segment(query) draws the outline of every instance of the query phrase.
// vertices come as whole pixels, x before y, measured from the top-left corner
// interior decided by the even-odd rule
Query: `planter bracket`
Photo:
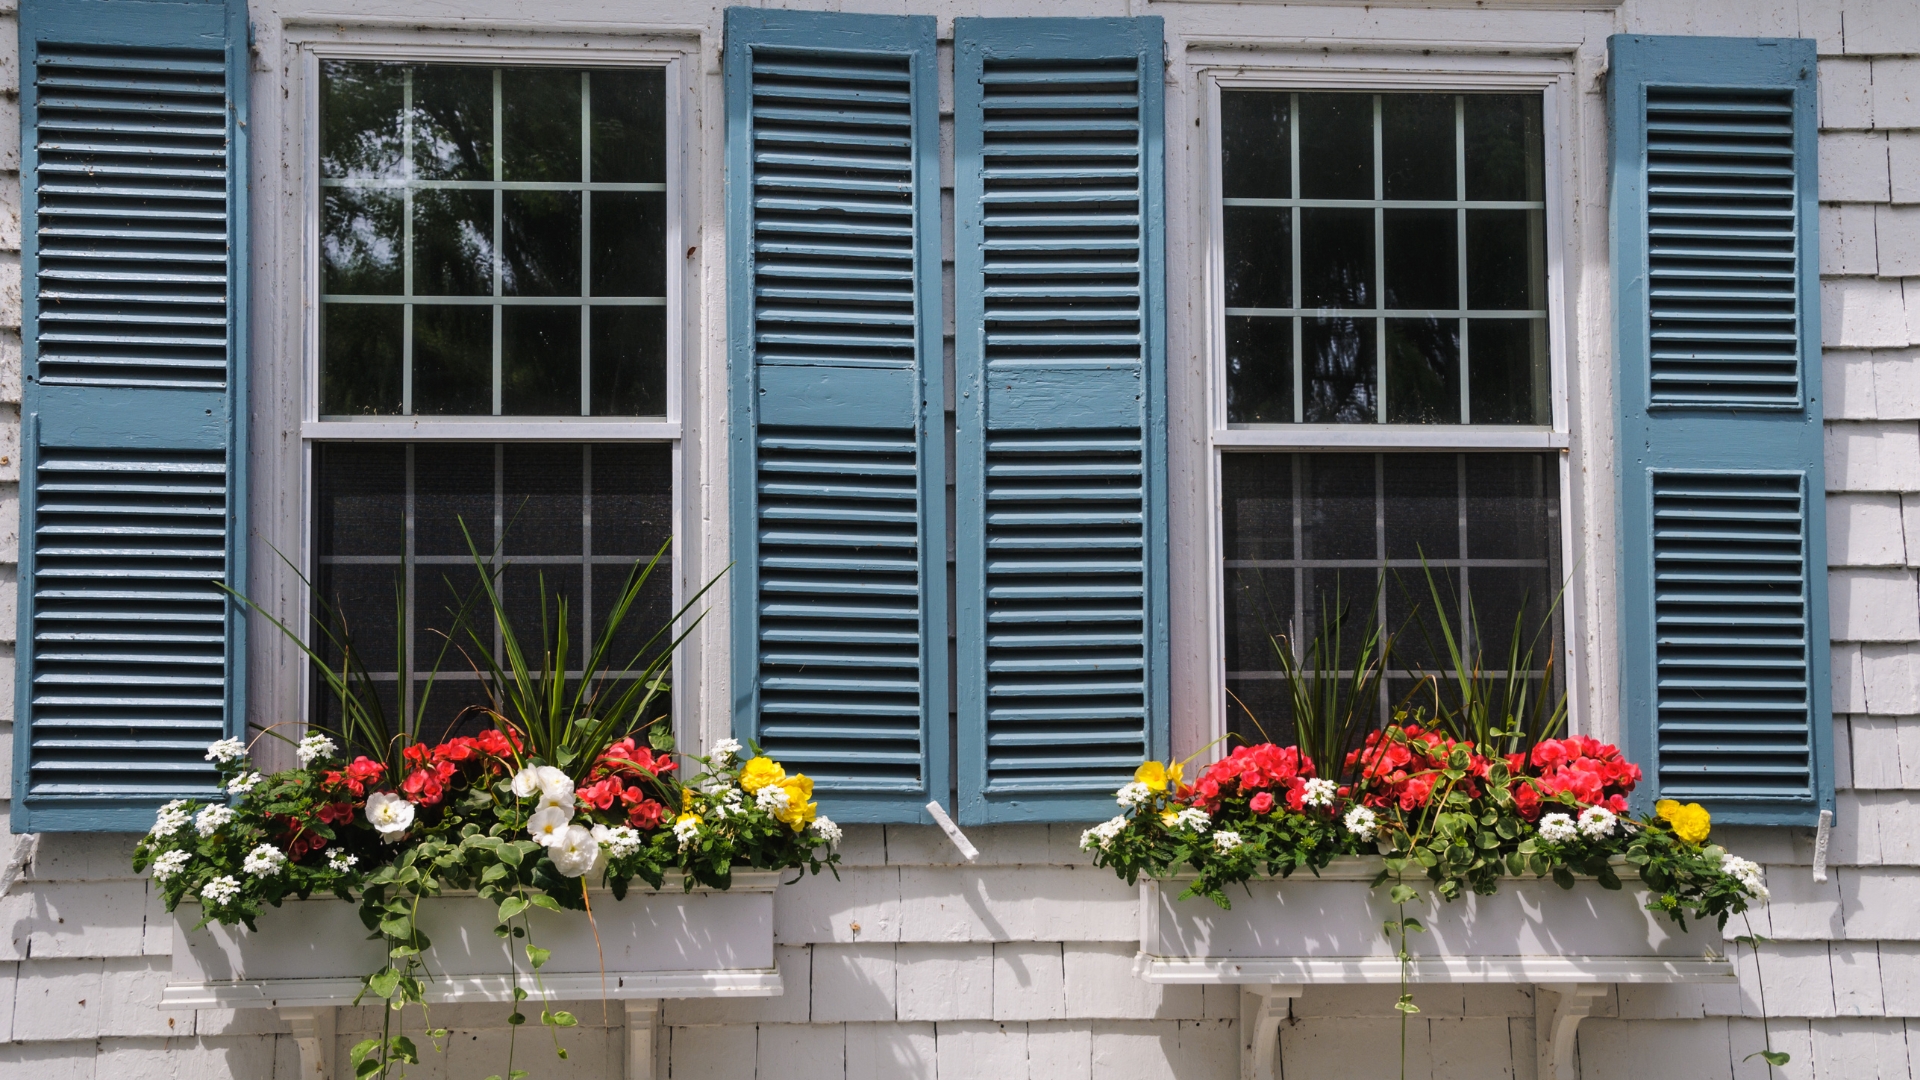
[[[1544,983],[1535,985],[1536,1073],[1540,1080],[1578,1080],[1573,1060],[1575,1039],[1580,1021],[1589,1015],[1597,1000],[1611,991],[1612,985],[1597,983]]]
[[[1276,1067],[1279,1026],[1290,1014],[1291,1001],[1302,994],[1303,986],[1299,984],[1247,984],[1241,986],[1240,1027],[1242,1041],[1241,1064],[1241,1080],[1278,1080]]]

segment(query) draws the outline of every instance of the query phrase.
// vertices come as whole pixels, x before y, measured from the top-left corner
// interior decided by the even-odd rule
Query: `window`
[[[1220,375],[1224,427],[1217,425],[1225,730],[1243,739],[1293,739],[1291,710],[1275,649],[1312,638],[1328,613],[1346,610],[1349,659],[1370,616],[1399,637],[1398,659],[1381,690],[1382,713],[1407,696],[1420,672],[1445,670],[1444,619],[1459,639],[1503,654],[1517,617],[1539,637],[1535,662],[1541,675],[1563,641],[1560,455],[1554,450],[1549,285],[1544,98],[1539,92],[1380,93],[1225,87],[1219,95]],[[1430,569],[1442,600],[1437,614],[1426,576]]]
[[[1548,424],[1549,420],[1541,97],[1537,95],[1225,92],[1221,96],[1228,420],[1232,423]]]
[[[313,411],[320,422],[310,455],[312,577],[322,605],[350,637],[392,718],[420,716],[428,738],[445,734],[476,696],[474,660],[445,648],[455,613],[476,579],[466,536],[500,571],[500,590],[521,634],[538,633],[541,593],[565,598],[576,656],[591,645],[634,564],[651,558],[674,532],[675,459],[668,394],[670,304],[667,68],[473,67],[341,59],[320,63],[317,260],[320,295]],[[674,574],[665,558],[621,632],[629,656],[674,611]],[[316,685],[311,716],[331,720],[338,706]]]

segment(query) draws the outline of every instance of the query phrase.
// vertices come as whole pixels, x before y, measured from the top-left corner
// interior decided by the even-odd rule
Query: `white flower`
[[[335,850],[328,853],[328,866],[335,871],[344,872],[351,870],[358,862],[357,856],[339,850]]]
[[[739,755],[743,748],[742,744],[738,740],[731,738],[725,738],[716,743],[710,755],[710,763],[716,767],[727,767]]]
[[[1344,816],[1344,824],[1347,830],[1363,843],[1374,839],[1378,825],[1377,816],[1372,809],[1362,806],[1355,806]]]
[[[207,882],[202,888],[200,894],[204,900],[213,905],[222,905],[230,902],[241,893],[241,886],[234,877],[228,875],[219,877]]]
[[[238,795],[247,793],[263,779],[262,775],[258,772],[246,772],[234,777],[228,782],[226,789],[228,793]]]
[[[1186,828],[1197,833],[1206,831],[1210,824],[1210,817],[1207,812],[1197,807],[1187,807],[1179,812],[1174,819],[1173,828]]]
[[[152,878],[157,882],[163,882],[183,870],[189,862],[191,857],[189,852],[177,849],[164,852],[155,859],[152,865]]]
[[[414,806],[399,795],[386,792],[374,792],[368,796],[365,807],[365,815],[369,824],[379,833],[383,842],[397,842],[413,822],[415,811]]]
[[[527,831],[531,837],[542,844],[551,847],[563,837],[571,825],[572,814],[571,809],[557,806],[549,806],[536,811],[528,818]]]
[[[1306,781],[1303,794],[1303,800],[1306,805],[1318,807],[1331,806],[1338,792],[1338,787],[1333,781],[1322,778],[1314,778]]]
[[[676,820],[673,827],[673,832],[680,849],[684,850],[696,840],[700,831],[700,823],[697,816],[687,815]]]
[[[228,738],[216,741],[209,746],[205,755],[205,760],[223,764],[244,759],[247,754],[246,745],[238,738]]]
[[[1084,831],[1079,846],[1084,850],[1092,850],[1096,847],[1103,850],[1109,847],[1111,843],[1126,827],[1127,819],[1122,816],[1118,816]]]
[[[1242,838],[1238,832],[1227,830],[1219,830],[1214,833],[1213,841],[1217,851],[1223,854],[1228,853],[1238,848],[1242,843]]]
[[[1574,819],[1565,813],[1551,813],[1542,817],[1538,825],[1538,833],[1541,839],[1554,843],[1564,843],[1574,840],[1578,834]]]
[[[822,815],[815,818],[811,825],[811,831],[816,838],[830,846],[835,846],[842,840],[843,832],[840,826],[829,818]]]
[[[1728,853],[1723,853],[1720,866],[1721,870],[1736,879],[1741,886],[1748,894],[1761,903],[1767,902],[1770,896],[1770,892],[1764,883],[1760,865],[1753,861]]]
[[[1590,840],[1600,840],[1612,835],[1616,827],[1617,817],[1608,809],[1598,806],[1592,806],[1580,812],[1577,823],[1579,831]]]
[[[156,815],[156,820],[150,831],[150,835],[157,838],[170,837],[188,824],[191,819],[185,808],[187,804],[181,800],[173,800],[160,807]]]
[[[602,866],[605,854],[600,843],[589,829],[580,825],[569,825],[556,838],[547,842],[548,854],[556,869],[563,877],[574,878],[582,877]]]
[[[222,826],[234,818],[233,810],[224,805],[215,804],[205,807],[195,816],[194,823],[196,829],[201,837],[210,837]]]
[[[1135,781],[1122,786],[1116,793],[1116,800],[1119,806],[1125,809],[1130,809],[1144,804],[1150,801],[1152,797],[1152,792],[1145,784]]]
[[[610,855],[616,858],[623,858],[637,852],[642,845],[642,838],[638,831],[628,826],[614,826],[594,825],[591,830],[596,841],[607,846]]]
[[[785,788],[777,784],[769,784],[758,791],[755,798],[757,808],[770,814],[779,812],[787,808],[790,798]]]
[[[564,808],[570,817],[575,808],[574,783],[564,772],[551,766],[529,766],[524,768],[512,778],[511,789],[516,796],[522,798],[538,796],[539,800],[536,810],[558,807]]]
[[[251,851],[243,860],[243,870],[257,877],[267,877],[279,873],[287,861],[286,856],[278,847],[270,844],[261,844]]]
[[[315,732],[302,738],[296,748],[296,754],[302,766],[307,766],[318,760],[322,760],[332,757],[337,751],[337,745],[325,734]]]

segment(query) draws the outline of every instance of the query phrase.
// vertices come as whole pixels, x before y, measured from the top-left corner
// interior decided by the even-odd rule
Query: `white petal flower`
[[[241,886],[234,877],[228,875],[219,877],[207,882],[202,888],[200,894],[205,901],[216,906],[229,903],[241,893]]]
[[[357,856],[339,850],[335,850],[328,853],[328,866],[335,871],[344,872],[351,870],[358,862]]]
[[[230,807],[216,804],[205,807],[195,816],[194,823],[196,830],[202,838],[210,837],[221,827],[233,819],[234,813]]]
[[[568,825],[553,840],[547,841],[548,855],[557,870],[563,877],[578,878],[587,875],[603,864],[605,854],[600,843],[586,826]]]
[[[709,756],[712,766],[723,768],[729,766],[740,754],[743,749],[742,745],[738,740],[731,738],[725,738],[716,743]]]
[[[1125,809],[1131,809],[1149,802],[1152,797],[1152,791],[1143,783],[1135,781],[1123,785],[1116,793],[1116,800],[1119,806]]]
[[[174,800],[165,804],[157,811],[156,820],[148,835],[158,838],[170,837],[188,824],[191,818],[185,808],[187,804],[181,800]]]
[[[1303,792],[1303,800],[1306,805],[1318,807],[1327,807],[1332,805],[1338,792],[1338,786],[1333,781],[1322,778],[1314,778],[1306,781]]]
[[[638,831],[628,826],[616,826],[594,825],[591,831],[597,842],[606,846],[610,855],[616,858],[624,858],[638,851],[642,845],[643,839]]]
[[[209,746],[205,755],[206,760],[224,764],[246,758],[247,752],[245,744],[239,738],[228,738],[216,741]]]
[[[784,787],[776,784],[770,784],[757,791],[755,798],[756,806],[761,810],[770,814],[777,813],[786,809],[790,800],[790,796]]]
[[[278,874],[287,862],[286,854],[276,846],[269,844],[261,844],[251,851],[243,860],[243,870],[257,877],[266,877]]]
[[[412,824],[415,814],[415,807],[399,795],[386,792],[374,792],[368,796],[365,808],[365,815],[369,824],[379,833],[382,840],[389,843],[398,841]]]
[[[1243,840],[1238,832],[1227,830],[1218,830],[1213,835],[1213,839],[1216,850],[1223,854],[1231,852],[1241,846]]]
[[[1185,828],[1197,833],[1206,831],[1210,824],[1210,815],[1205,811],[1197,807],[1186,807],[1176,815],[1173,826],[1177,828]]]
[[[673,832],[680,849],[683,851],[697,839],[700,831],[700,821],[697,815],[685,814],[676,820],[673,826]]]
[[[1085,831],[1080,842],[1082,850],[1107,849],[1115,838],[1126,828],[1127,820],[1124,816],[1117,816]]]
[[[1574,840],[1578,834],[1578,829],[1573,818],[1565,813],[1551,813],[1543,816],[1538,825],[1538,833],[1540,838],[1551,843],[1565,843]]]
[[[519,771],[512,777],[510,786],[514,796],[521,798],[528,798],[538,793],[541,789],[538,766],[527,766]]]
[[[164,882],[184,869],[192,858],[188,851],[175,849],[162,853],[153,861],[151,873],[155,882]]]
[[[309,766],[315,761],[331,758],[337,751],[337,746],[326,734],[315,732],[303,737],[296,748],[296,754],[302,766]]]
[[[571,825],[573,815],[570,809],[557,806],[550,806],[536,811],[528,819],[527,831],[532,838],[544,845],[550,847],[560,839]]]
[[[1766,903],[1770,897],[1770,893],[1764,882],[1760,865],[1753,861],[1728,853],[1723,853],[1720,869],[1734,878],[1748,894],[1761,903]]]
[[[1617,822],[1617,816],[1607,809],[1599,806],[1591,806],[1581,812],[1577,821],[1578,830],[1590,840],[1600,840],[1611,836],[1615,830]]]
[[[1372,809],[1362,806],[1355,806],[1344,816],[1344,824],[1347,830],[1362,842],[1373,841],[1378,827],[1378,817]]]
[[[263,775],[256,771],[251,771],[234,776],[228,783],[226,789],[229,794],[245,794],[262,781]]]
[[[810,827],[814,837],[830,846],[837,846],[843,838],[843,830],[831,819],[822,815],[816,817]]]

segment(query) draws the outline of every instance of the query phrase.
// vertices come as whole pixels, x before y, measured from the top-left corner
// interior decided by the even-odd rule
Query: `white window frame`
[[[1205,370],[1207,533],[1207,713],[1204,740],[1211,756],[1224,756],[1228,717],[1225,677],[1225,593],[1222,467],[1224,454],[1236,452],[1384,452],[1429,449],[1445,451],[1558,451],[1561,565],[1568,577],[1561,607],[1564,628],[1561,664],[1568,688],[1568,730],[1583,731],[1586,676],[1579,648],[1585,619],[1576,567],[1576,473],[1572,464],[1568,367],[1575,350],[1568,314],[1575,309],[1571,268],[1578,258],[1568,210],[1575,204],[1575,66],[1571,55],[1426,54],[1427,50],[1387,54],[1335,53],[1317,48],[1258,51],[1195,48],[1188,55],[1201,125],[1200,167],[1193,174],[1202,304],[1194,329]],[[1227,421],[1225,239],[1220,157],[1223,146],[1220,103],[1221,90],[1460,93],[1497,91],[1542,94],[1550,424],[1542,426],[1499,425],[1303,424],[1230,425]]]
[[[384,26],[286,26],[282,38],[287,97],[278,150],[285,187],[267,201],[281,226],[273,267],[281,281],[298,284],[298,304],[274,299],[267,288],[256,291],[273,341],[293,346],[260,351],[298,372],[281,371],[280,416],[298,429],[297,449],[265,444],[271,425],[260,425],[255,439],[253,485],[270,484],[270,502],[284,509],[259,531],[291,555],[301,575],[313,581],[312,517],[314,446],[322,442],[608,442],[664,444],[671,448],[672,500],[671,587],[676,611],[692,591],[689,560],[699,558],[701,544],[685,542],[683,531],[703,454],[688,453],[682,438],[683,391],[688,367],[700,354],[688,322],[703,311],[696,278],[675,255],[699,229],[697,192],[689,192],[693,153],[699,149],[697,122],[702,45],[698,31],[510,33],[398,30]],[[322,192],[319,149],[320,64],[330,60],[513,66],[664,68],[666,75],[666,416],[641,418],[581,417],[404,416],[323,420],[319,417],[320,224]],[[250,663],[256,702],[295,700],[303,725],[311,704],[310,666]],[[687,692],[674,693],[670,721],[677,738],[686,741],[698,709]],[[311,626],[307,589],[277,596],[289,627]],[[673,657],[676,671],[689,673],[691,645],[683,642]],[[257,754],[278,767],[277,749]],[[285,643],[275,643],[280,658],[293,655]]]

